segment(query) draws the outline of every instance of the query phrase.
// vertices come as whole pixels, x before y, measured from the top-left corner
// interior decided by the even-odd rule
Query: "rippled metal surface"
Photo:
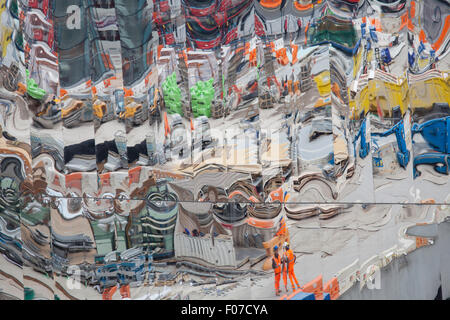
[[[417,223],[440,223],[449,215],[450,117],[449,62],[448,54],[450,7],[446,1],[302,0],[125,1],[121,0],[0,0],[0,299],[274,299],[272,261],[273,247],[288,242],[298,258],[295,270],[302,285],[323,274],[325,293],[336,281],[340,286],[336,298],[358,282],[364,287],[371,266],[385,266],[398,256],[433,243],[431,238],[406,235],[406,228]]]

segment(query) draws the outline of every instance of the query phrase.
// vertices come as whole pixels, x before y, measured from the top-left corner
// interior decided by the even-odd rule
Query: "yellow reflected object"
[[[106,103],[102,102],[98,103],[93,105],[93,111],[97,118],[102,119],[106,112]]]
[[[6,55],[6,53],[8,45],[10,44],[12,40],[12,36],[13,30],[9,28],[2,26],[1,29],[1,41],[2,57],[3,59]]]
[[[314,77],[314,81],[316,82],[319,93],[322,96],[326,96],[330,94],[331,89],[330,72],[328,71],[324,71]]]
[[[408,107],[408,84],[406,80],[403,80],[401,84],[397,84],[377,79],[367,81],[369,84],[356,94],[355,98],[350,101],[350,106],[352,110],[354,118],[358,118],[361,113],[367,114],[369,112],[377,114],[382,113],[384,117],[391,117],[393,108],[399,105],[403,115]]]
[[[449,77],[446,79],[438,77],[433,77],[433,78],[411,84],[409,90],[409,95],[411,108],[413,111],[417,108],[431,109],[433,102],[440,103],[448,103],[450,106],[450,102]]]
[[[68,108],[64,109],[61,110],[61,114],[62,118],[67,118],[72,113],[82,108],[84,104],[83,103],[82,101],[75,101],[75,102],[71,104]]]
[[[363,60],[362,58],[364,50],[358,50],[358,52],[353,58],[354,67],[353,68],[353,78],[356,78],[358,71],[361,67],[362,61]]]
[[[136,112],[142,109],[142,105],[138,104],[136,105],[128,105],[125,107],[125,111],[120,114],[120,117],[123,118],[131,118],[135,116]]]
[[[0,0],[0,15],[5,11],[6,7],[6,0]]]

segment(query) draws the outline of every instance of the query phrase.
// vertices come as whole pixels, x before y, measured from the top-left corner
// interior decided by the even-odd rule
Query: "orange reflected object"
[[[168,122],[167,113],[168,112],[164,112],[164,121],[165,137],[167,137],[170,133],[170,127]]]
[[[25,85],[23,83],[19,82],[18,84],[18,88],[17,92],[22,95],[24,95],[26,93],[27,89]]]
[[[450,25],[450,15],[448,15],[445,20],[444,27],[438,39],[435,43],[432,44],[432,48],[436,51],[440,48],[446,37],[449,31]]]
[[[294,1],[294,6],[297,10],[302,11],[308,10],[313,8],[313,4],[312,3],[306,4],[302,4],[298,1]]]
[[[292,59],[291,63],[294,64],[298,61],[297,54],[298,56],[298,45],[292,44],[291,43],[292,53]]]
[[[405,13],[401,16],[401,25],[399,29],[400,30],[401,30],[406,26],[408,25],[408,14],[407,12]]]
[[[249,62],[250,66],[255,67],[257,66],[257,62],[256,49],[254,49],[250,52],[249,57]]]
[[[278,201],[283,202],[283,191],[282,187],[279,187],[279,188],[270,192],[269,196],[272,202],[273,201],[280,200]]]
[[[427,42],[426,37],[426,35],[423,29],[422,28],[419,34],[419,40],[424,43],[426,43]]]
[[[288,80],[287,83],[288,90],[289,94],[292,94],[293,93],[292,80]]]
[[[285,218],[283,217],[280,223],[280,227],[275,236],[278,236],[286,234],[287,229],[286,224]]]
[[[67,174],[65,177],[66,188],[74,188],[80,190],[81,190],[82,186],[82,174],[81,172],[77,172],[75,173]]]
[[[286,49],[287,48],[280,48],[276,53],[276,57],[279,64],[283,65],[287,65],[289,62],[289,60],[287,56]]]
[[[266,229],[272,228],[274,225],[273,221],[271,220],[266,220],[249,217],[247,221],[248,224],[257,228],[261,228]]]
[[[324,286],[324,292],[329,293],[330,295],[330,299],[332,300],[336,300],[340,296],[338,279],[335,277],[332,278],[332,279],[327,282]]]
[[[163,47],[163,45],[158,45],[157,52],[157,57],[159,58],[161,55],[161,51]]]
[[[342,99],[340,92],[340,88],[337,82],[334,82],[332,86],[331,87],[332,92],[338,97],[341,99]]]
[[[132,89],[128,89],[124,88],[124,97],[134,96],[133,95],[133,91]]]
[[[282,1],[280,0],[261,0],[260,3],[260,5],[266,8],[276,8],[280,6]]]
[[[138,183],[140,179],[140,175],[142,167],[140,166],[136,167],[131,169],[129,169],[128,173],[129,181],[129,185],[131,185],[133,183]]]
[[[129,298],[131,297],[129,284],[128,284],[124,286],[121,286],[120,289],[120,293],[123,299],[124,298]]]
[[[323,300],[323,280],[322,275],[320,275],[314,279],[306,284],[304,286],[302,292],[314,293],[316,300]]]
[[[117,288],[115,285],[114,287],[106,288],[104,290],[102,295],[102,299],[105,300],[112,300],[112,297],[117,290]]]
[[[293,86],[294,94],[300,94],[300,83],[298,80],[294,82]]]
[[[111,186],[111,183],[110,179],[111,177],[111,173],[109,172],[107,173],[101,174],[99,175],[102,187],[103,186]]]

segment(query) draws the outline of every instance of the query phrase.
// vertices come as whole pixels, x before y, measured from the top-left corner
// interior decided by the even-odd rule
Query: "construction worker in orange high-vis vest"
[[[282,264],[281,258],[282,258],[280,254],[278,252],[278,246],[275,246],[274,249],[274,255],[272,259],[272,268],[274,269],[275,279],[275,293],[277,296],[280,295],[281,290],[280,292],[279,286],[281,273],[281,262]]]
[[[285,288],[286,292],[288,292],[287,286],[288,268],[288,262],[286,257],[284,253],[281,258],[282,267],[282,271],[283,281]]]
[[[295,275],[294,270],[294,265],[296,260],[296,256],[294,255],[287,242],[285,242],[283,248],[284,246],[284,251],[283,258],[285,261],[287,265],[288,273],[290,281],[294,291],[296,290],[296,285],[298,290],[299,288],[300,290],[300,286]]]

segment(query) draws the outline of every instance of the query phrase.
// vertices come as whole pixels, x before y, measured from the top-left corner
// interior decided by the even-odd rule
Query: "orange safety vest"
[[[282,235],[282,234],[286,233],[286,223],[284,217],[280,223],[280,227],[276,234],[276,236]]]
[[[283,253],[282,262],[282,269],[283,273],[289,272],[288,271],[288,259],[285,253]]]
[[[292,250],[290,249],[285,253],[287,260],[288,266],[290,266],[294,264],[296,259],[296,257],[294,255]]]
[[[281,257],[278,253],[278,259],[274,254],[273,259],[274,263],[275,261],[276,267],[274,269],[275,274],[277,274],[281,273]]]

